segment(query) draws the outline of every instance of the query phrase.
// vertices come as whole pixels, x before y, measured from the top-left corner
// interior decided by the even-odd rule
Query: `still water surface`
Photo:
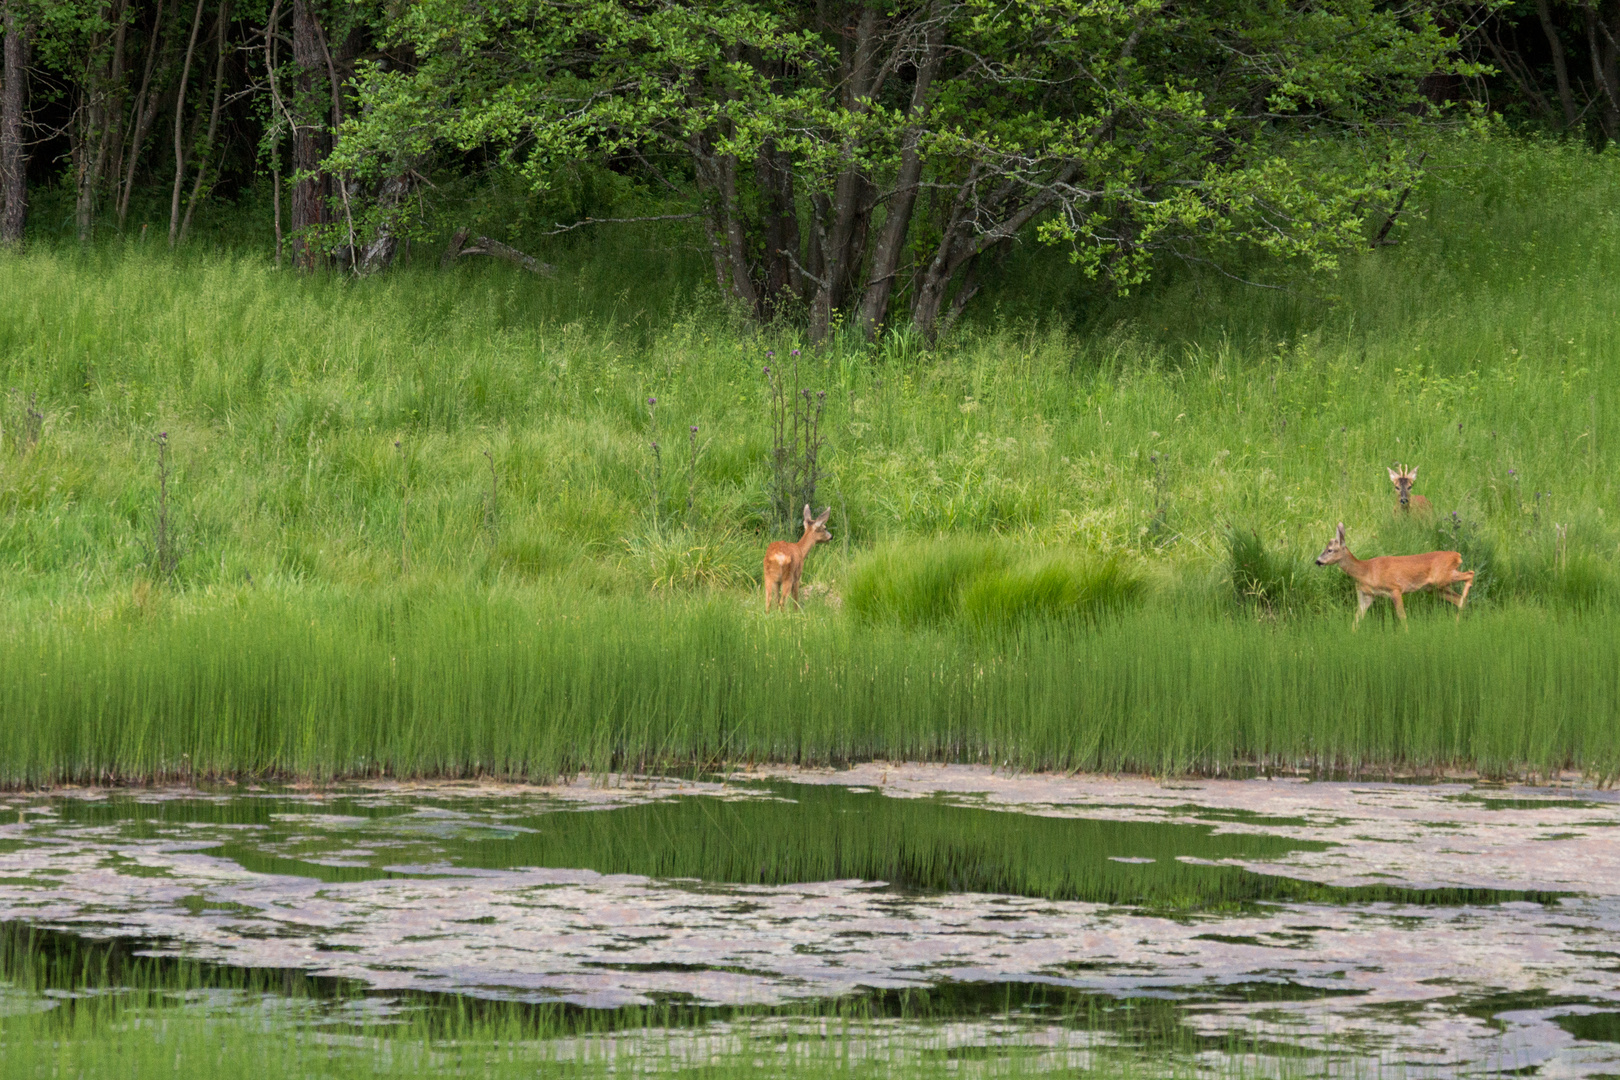
[[[955,1041],[990,1044],[1014,1029],[983,1019],[987,1001],[1030,1003],[1032,994],[1168,1008],[1191,1037],[1318,1050],[1341,1073],[1347,1059],[1415,1075],[1532,1068],[1541,1076],[1620,1074],[1620,797],[1609,791],[1462,785],[1347,784],[1268,780],[1189,782],[1006,775],[975,768],[870,764],[847,772],[758,771],[702,782],[617,777],[545,788],[484,784],[366,785],[330,790],[90,790],[0,797],[0,918],[92,938],[128,940],[136,951],[357,981],[375,996],[426,991],[607,1009],[668,1000],[722,1010],[928,989]],[[1030,1021],[1014,1033],[1055,1046],[1083,1046],[1088,1033]]]

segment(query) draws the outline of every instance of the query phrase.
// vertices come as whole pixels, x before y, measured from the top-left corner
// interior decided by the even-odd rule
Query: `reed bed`
[[[1034,622],[1002,635],[868,625],[826,611],[772,620],[726,596],[657,603],[566,592],[338,594],[246,594],[164,613],[90,624],[47,623],[0,639],[0,710],[8,729],[0,748],[0,783],[16,785],[221,777],[511,777],[542,781],[587,770],[670,771],[753,761],[821,765],[875,758],[989,763],[1027,769],[1216,773],[1263,768],[1389,773],[1472,769],[1496,776],[1575,769],[1606,781],[1620,770],[1620,629],[1608,608],[1578,616],[1519,606],[1452,619],[1418,611],[1407,634],[1372,623],[1351,635],[1347,616],[1282,624],[1147,609],[1098,623]]]

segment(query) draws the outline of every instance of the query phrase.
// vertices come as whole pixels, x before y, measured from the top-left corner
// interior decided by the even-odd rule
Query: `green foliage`
[[[537,0],[495,6],[421,0],[394,22],[390,44],[414,56],[414,66],[375,65],[363,72],[357,109],[330,164],[374,177],[394,174],[438,149],[489,154],[514,163],[541,192],[572,162],[651,156],[694,177],[678,194],[695,215],[707,215],[721,287],[760,318],[807,308],[813,340],[830,334],[834,308],[858,320],[869,337],[885,325],[896,265],[908,249],[920,269],[910,290],[912,320],[931,338],[949,289],[977,256],[1026,233],[1068,244],[1087,275],[1108,274],[1122,290],[1145,282],[1159,253],[1231,259],[1246,252],[1323,271],[1364,243],[1368,216],[1390,209],[1423,160],[1415,143],[1435,108],[1418,94],[1418,79],[1434,72],[1475,73],[1430,8],[1391,10],[1370,0],[1340,0],[1303,7],[1242,0],[1177,7],[1035,3],[1009,7],[977,0],[879,7],[737,1],[652,7],[610,0],[563,6]],[[877,205],[886,216],[871,259],[863,258]],[[820,239],[815,248],[799,244],[801,215]],[[918,181],[944,194],[916,209]]]

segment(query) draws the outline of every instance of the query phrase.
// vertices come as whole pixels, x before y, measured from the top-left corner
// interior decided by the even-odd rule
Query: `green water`
[[[900,798],[841,786],[752,784],[745,799],[694,795],[604,809],[558,809],[539,813],[469,800],[416,803],[408,808],[359,797],[304,799],[265,797],[145,801],[123,796],[100,801],[62,800],[58,805],[63,823],[118,824],[123,835],[138,839],[179,823],[258,827],[211,850],[253,872],[306,876],[333,883],[432,874],[434,870],[564,868],[728,884],[777,885],[852,879],[881,882],[896,890],[994,893],[1173,909],[1207,909],[1267,901],[1475,904],[1512,900],[1551,901],[1556,894],[1538,891],[1327,886],[1220,863],[1230,860],[1264,863],[1331,845],[1256,832],[1220,832],[1212,825],[1037,816],[956,805],[938,798]]]

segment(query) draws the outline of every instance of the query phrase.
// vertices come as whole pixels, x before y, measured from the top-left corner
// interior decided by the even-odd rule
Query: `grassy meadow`
[[[1583,771],[1609,779],[1620,766],[1616,463],[1620,461],[1619,176],[1614,155],[1503,139],[1452,145],[1422,191],[1398,244],[1350,258],[1337,278],[1279,293],[1185,271],[1128,298],[1089,287],[1051,253],[1017,250],[997,272],[976,310],[933,351],[898,330],[869,347],[850,334],[811,350],[789,328],[749,329],[713,300],[696,239],[671,225],[542,252],[560,271],[546,280],[494,265],[441,271],[430,251],[397,273],[362,281],[278,271],[257,251],[39,247],[0,260],[0,514],[2,783],[250,774],[553,775],[579,768],[702,767],[724,760],[837,761],[876,756],[1005,762],[1033,768]],[[757,585],[764,543],[787,535],[772,514],[768,365],[804,386],[824,394],[821,502],[836,538],[810,556],[805,612],[766,617]],[[1412,632],[1397,637],[1386,605],[1352,638],[1349,580],[1310,562],[1341,519],[1357,556],[1454,548],[1480,576],[1459,625],[1438,602],[1412,602]],[[1415,464],[1432,519],[1397,516],[1387,465]]]

